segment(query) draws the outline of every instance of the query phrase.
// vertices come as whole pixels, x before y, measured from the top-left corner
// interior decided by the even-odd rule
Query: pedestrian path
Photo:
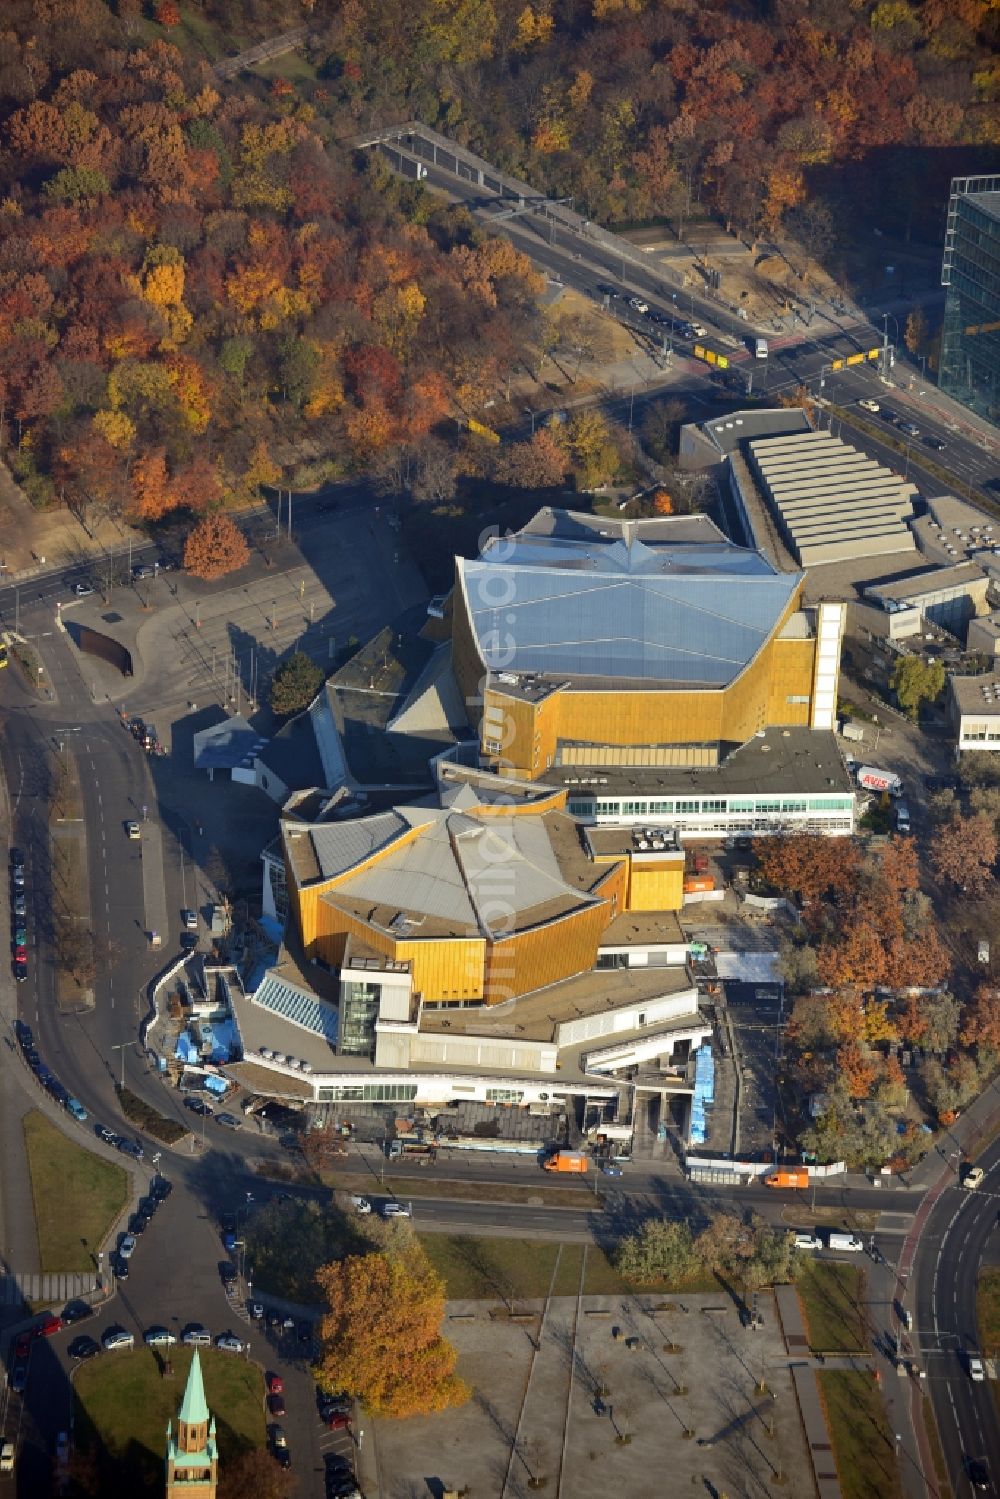
[[[792,1285],[783,1285],[775,1288],[775,1295],[801,1417],[813,1468],[819,1499],[840,1499],[841,1491],[829,1432],[816,1378],[815,1368],[810,1353],[807,1333],[797,1293]]]

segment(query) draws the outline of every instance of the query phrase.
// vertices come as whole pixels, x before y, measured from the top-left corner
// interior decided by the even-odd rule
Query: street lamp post
[[[111,1051],[118,1050],[121,1054],[121,1090],[124,1091],[125,1081],[125,1052],[128,1047],[136,1047],[140,1044],[134,1040],[129,1042],[115,1044],[110,1047]]]

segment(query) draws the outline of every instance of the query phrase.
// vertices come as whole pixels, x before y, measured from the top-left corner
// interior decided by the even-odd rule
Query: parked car
[[[196,912],[186,908],[181,910],[181,918],[182,924],[186,930],[193,931],[198,931],[198,917]]]
[[[249,1317],[254,1320],[261,1320],[264,1316],[264,1306],[258,1301],[250,1301],[246,1303],[246,1310]]]
[[[136,841],[141,839],[141,829],[139,823],[131,820],[126,822],[125,827],[128,839]]]
[[[983,1360],[979,1357],[971,1354],[967,1356],[967,1371],[970,1379],[974,1382],[985,1382],[985,1371]]]
[[[177,1336],[164,1326],[157,1325],[148,1329],[144,1335],[144,1343],[150,1347],[168,1347],[177,1344]]]
[[[112,1259],[112,1266],[116,1279],[123,1282],[128,1280],[130,1276],[129,1260],[117,1256]]]
[[[285,1388],[282,1376],[274,1372],[269,1371],[266,1375],[266,1383],[267,1389],[270,1394],[283,1393]]]
[[[331,1409],[325,1414],[320,1415],[325,1426],[331,1430],[344,1430],[350,1428],[351,1418],[350,1413]]]
[[[120,1136],[116,1141],[116,1147],[119,1151],[128,1155],[138,1161],[142,1161],[144,1154],[143,1147],[137,1142]]]
[[[229,1332],[218,1335],[215,1339],[215,1345],[218,1349],[235,1353],[242,1353],[244,1350],[244,1344],[242,1340],[234,1334]]]
[[[286,1414],[286,1409],[284,1397],[283,1393],[276,1393],[268,1396],[268,1408],[271,1415],[277,1417],[284,1417]]]
[[[382,1205],[382,1217],[387,1218],[397,1217],[408,1218],[412,1216],[410,1205],[394,1201],[388,1201]]]
[[[116,1351],[124,1349],[131,1350],[134,1346],[134,1333],[123,1328],[115,1327],[107,1330],[102,1337],[102,1345],[106,1351]]]
[[[11,1389],[16,1393],[22,1394],[26,1388],[28,1369],[26,1362],[17,1362],[11,1373]]]
[[[172,1183],[169,1179],[158,1176],[153,1181],[150,1186],[150,1197],[156,1202],[161,1203],[165,1201],[170,1195],[172,1191]]]
[[[79,1122],[86,1122],[89,1116],[87,1111],[80,1102],[74,1097],[70,1096],[67,1100],[66,1105],[67,1111]]]
[[[68,1347],[69,1357],[79,1361],[85,1361],[101,1353],[100,1346],[95,1339],[86,1335],[81,1335],[73,1340]]]
[[[74,1299],[66,1305],[61,1315],[64,1326],[69,1326],[87,1319],[93,1315],[93,1307],[88,1303],[80,1299]]]
[[[26,897],[22,890],[14,894],[12,902],[12,908],[15,916],[26,916]]]
[[[128,1233],[123,1235],[118,1248],[119,1257],[124,1260],[131,1258],[136,1246],[136,1239],[132,1234]]]
[[[360,1215],[369,1215],[372,1211],[372,1205],[369,1199],[363,1196],[354,1196],[352,1199],[352,1204],[355,1212]]]
[[[230,1261],[223,1261],[220,1266],[220,1275],[223,1285],[228,1289],[236,1284],[238,1277],[236,1268]]]
[[[967,1473],[972,1488],[980,1491],[989,1489],[991,1485],[990,1475],[988,1465],[984,1459],[968,1458],[967,1463]]]
[[[217,1123],[232,1130],[240,1130],[242,1127],[242,1121],[232,1114],[223,1112],[214,1116]]]
[[[189,1324],[182,1334],[181,1342],[187,1346],[211,1346],[213,1336],[202,1324]]]
[[[73,592],[76,597],[81,598],[93,595],[95,590],[89,583],[81,581],[73,585]]]
[[[13,973],[15,981],[19,983],[27,981],[28,975],[28,966],[26,960],[15,960],[13,967]]]
[[[823,1249],[823,1242],[819,1237],[811,1233],[805,1232],[797,1232],[794,1236],[794,1248],[804,1251],[817,1251]]]
[[[131,1214],[128,1225],[128,1233],[135,1239],[142,1235],[148,1226],[149,1221],[145,1214],[137,1213]]]
[[[199,1116],[211,1116],[213,1111],[209,1104],[200,1098],[188,1096],[184,1100],[184,1106],[193,1113]]]
[[[62,1331],[63,1325],[62,1318],[52,1313],[46,1313],[36,1328],[36,1336],[52,1336]]]

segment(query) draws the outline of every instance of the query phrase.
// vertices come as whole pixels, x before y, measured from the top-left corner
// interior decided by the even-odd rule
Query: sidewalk
[[[808,1339],[797,1293],[792,1285],[783,1285],[775,1287],[775,1295],[803,1426],[810,1453],[819,1499],[840,1499],[841,1491],[825,1415],[815,1375],[816,1364],[809,1351]]]

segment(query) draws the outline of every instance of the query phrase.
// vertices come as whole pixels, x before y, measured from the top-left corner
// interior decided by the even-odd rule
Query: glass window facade
[[[586,821],[616,821],[630,818],[667,820],[684,831],[706,833],[763,830],[782,826],[791,818],[797,827],[816,827],[828,831],[849,831],[852,825],[853,795],[831,793],[818,796],[791,794],[783,796],[678,797],[611,800],[575,796],[566,803],[569,813]]]
[[[1000,176],[989,178],[954,178],[949,203],[942,280],[946,293],[938,382],[943,390],[973,411],[995,423],[1000,417]]]
[[[319,1102],[359,1101],[370,1102],[408,1102],[413,1100],[417,1093],[417,1084],[395,1083],[367,1083],[363,1084],[346,1084],[319,1088]]]
[[[340,1054],[374,1056],[375,1038],[375,1024],[379,1010],[381,987],[378,983],[353,980],[342,980],[340,987],[340,1008],[337,1050]]]

